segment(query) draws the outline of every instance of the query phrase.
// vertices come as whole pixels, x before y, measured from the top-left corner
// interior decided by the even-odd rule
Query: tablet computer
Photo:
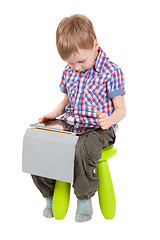
[[[73,122],[73,125],[65,122],[65,121],[59,119],[55,119],[53,120],[48,120],[44,122],[37,123],[31,124],[29,125],[33,128],[47,130],[55,132],[65,133],[75,135],[80,135],[85,133],[89,131],[92,131],[101,127],[97,126],[95,126],[88,124],[76,123],[75,125]]]

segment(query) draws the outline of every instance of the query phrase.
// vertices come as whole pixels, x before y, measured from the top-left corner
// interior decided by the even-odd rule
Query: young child
[[[74,181],[73,186],[75,195],[77,196],[77,209],[75,219],[78,222],[84,222],[92,219],[92,207],[91,198],[98,189],[98,178],[94,171],[102,154],[102,148],[115,142],[115,135],[117,128],[117,123],[121,121],[126,115],[124,96],[125,92],[123,74],[120,68],[115,64],[109,60],[105,53],[100,47],[95,34],[94,28],[90,20],[85,16],[77,14],[63,19],[58,26],[56,34],[56,43],[58,51],[62,59],[68,63],[64,70],[60,85],[60,89],[64,94],[64,98],[52,112],[40,118],[39,121],[42,122],[48,119],[53,119],[63,114],[61,119],[67,121],[71,120],[75,123],[86,123],[92,126],[100,126],[100,128],[84,134],[79,137],[75,150],[75,158]],[[32,176],[34,182],[38,188],[46,199],[47,205],[43,213],[45,217],[52,217],[52,199],[55,181],[47,178],[36,176]]]

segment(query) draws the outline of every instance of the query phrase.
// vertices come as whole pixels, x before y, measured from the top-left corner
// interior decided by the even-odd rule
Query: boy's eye
[[[79,63],[84,63],[86,59],[79,61]]]

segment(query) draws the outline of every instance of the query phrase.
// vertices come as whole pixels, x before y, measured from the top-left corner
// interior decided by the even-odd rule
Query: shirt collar
[[[104,51],[100,48],[99,47],[99,51],[98,49],[99,53],[95,61],[94,66],[94,67],[97,72],[101,72],[101,70],[106,59],[106,55]]]

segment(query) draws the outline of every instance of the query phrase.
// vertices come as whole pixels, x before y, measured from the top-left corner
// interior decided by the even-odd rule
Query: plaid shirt
[[[66,66],[61,79],[60,88],[62,92],[68,94],[69,100],[70,103],[66,106],[65,113],[61,118],[63,120],[67,122],[72,118],[75,124],[77,122],[89,124],[93,126],[99,126],[98,119],[96,113],[98,111],[106,113],[110,116],[114,110],[113,102],[112,101],[112,97],[119,95],[125,95],[124,80],[123,74],[120,68],[115,64],[109,60],[104,51],[100,47],[99,53],[95,61],[93,66],[84,73],[83,72],[79,72],[73,69],[68,65]],[[116,124],[112,126],[115,133],[119,125]]]

